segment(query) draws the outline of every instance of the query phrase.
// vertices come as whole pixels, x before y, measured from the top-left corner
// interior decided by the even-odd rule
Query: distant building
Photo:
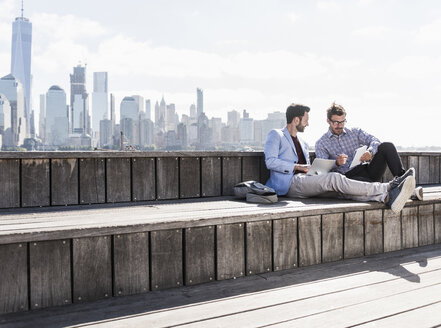
[[[240,143],[243,144],[249,145],[254,143],[254,121],[244,110],[244,117],[240,119],[239,125],[240,137]]]
[[[86,67],[79,65],[74,68],[74,72],[70,75],[71,95],[70,103],[71,115],[71,132],[78,134],[90,134],[90,126],[89,103],[88,94],[86,90]]]
[[[1,135],[3,141],[1,142],[7,145],[11,145],[12,143],[12,139],[11,116],[11,107],[8,99],[2,94],[0,94],[0,137]],[[2,144],[1,146],[0,144],[0,150],[1,148]]]
[[[0,93],[4,95],[8,100],[11,107],[11,124],[12,140],[10,140],[10,144],[6,144],[4,139],[3,146],[14,147],[22,145],[26,136],[25,104],[24,91],[21,83],[11,74],[5,76],[0,79]]]
[[[45,144],[53,146],[59,146],[69,144],[69,126],[65,91],[58,86],[55,85],[50,87],[46,95],[46,106],[45,129]]]
[[[151,103],[150,99],[147,99],[145,102],[145,108],[146,118],[150,120],[152,120],[151,109]]]
[[[46,96],[45,94],[41,94],[40,97],[40,102],[39,121],[39,132],[38,134],[40,138],[43,142],[44,144],[45,134],[45,128],[46,108]]]
[[[113,146],[113,128],[112,121],[108,119],[105,119],[100,121],[100,147],[109,147]]]
[[[154,124],[151,120],[147,118],[144,118],[140,120],[139,125],[139,145],[144,148],[147,147],[153,147],[154,143]]]
[[[203,97],[203,93],[202,89],[198,88],[197,89],[197,117],[199,117],[203,112],[204,114]]]
[[[16,77],[18,81],[22,84],[24,97],[25,101],[24,106],[24,118],[26,121],[26,126],[25,137],[28,137],[30,132],[30,114],[32,110],[31,105],[31,57],[32,35],[32,24],[29,20],[23,16],[23,6],[21,12],[21,16],[16,18],[13,23],[12,30],[11,68],[11,74]]]
[[[100,130],[101,120],[108,120],[109,116],[109,106],[108,83],[108,72],[94,72],[93,76],[94,78],[94,86],[92,96],[92,130],[93,140],[98,144]]]

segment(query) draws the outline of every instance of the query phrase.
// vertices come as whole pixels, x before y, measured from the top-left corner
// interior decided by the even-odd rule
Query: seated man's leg
[[[402,162],[394,145],[388,142],[383,142],[385,143],[380,144],[377,152],[373,158],[370,164],[367,165],[367,170],[368,174],[372,181],[380,181],[386,170],[388,166],[393,176],[401,176],[405,171]]]
[[[289,197],[301,197],[301,198],[317,196],[330,191],[334,191],[346,196],[343,197],[362,201],[374,201],[383,202],[387,194],[388,183],[371,183],[358,181],[350,179],[345,176],[338,173],[328,173],[328,174],[313,176],[309,176],[301,174],[295,175],[292,180],[290,189],[287,195]]]

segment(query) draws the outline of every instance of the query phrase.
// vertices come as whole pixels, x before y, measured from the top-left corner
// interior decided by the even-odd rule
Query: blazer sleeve
[[[293,161],[289,161],[287,160],[281,159],[279,154],[282,140],[280,135],[276,130],[272,130],[268,135],[265,145],[264,150],[265,158],[265,162],[268,169],[281,173],[288,174],[293,173],[295,165]]]

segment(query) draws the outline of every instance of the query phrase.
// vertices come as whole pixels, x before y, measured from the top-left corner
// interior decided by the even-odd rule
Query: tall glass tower
[[[29,136],[31,104],[31,55],[32,33],[32,24],[28,19],[23,16],[23,3],[22,1],[21,17],[17,17],[13,23],[12,34],[11,65],[11,74],[20,81],[24,89],[25,103],[24,113],[26,122],[26,135]]]

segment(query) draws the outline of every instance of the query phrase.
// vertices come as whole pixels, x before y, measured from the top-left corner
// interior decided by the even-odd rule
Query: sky
[[[24,0],[24,14],[33,24],[32,64],[33,86],[33,109],[39,111],[39,95],[45,93],[53,85],[59,85],[69,94],[69,75],[78,63],[87,64],[87,91],[93,92],[93,72],[107,71],[109,75],[109,91],[116,95],[117,111],[122,97],[138,94],[152,101],[152,106],[164,96],[166,103],[174,103],[179,114],[188,114],[190,105],[196,102],[196,88],[204,89],[204,108],[208,117],[221,117],[225,122],[228,111],[246,109],[254,119],[265,119],[268,113],[276,111],[284,112],[290,103],[299,103],[310,106],[310,125],[302,136],[311,146],[327,129],[326,110],[334,101],[347,109],[348,126],[359,127],[383,140],[407,147],[441,146],[441,2],[437,0],[322,0],[318,1],[296,0],[124,0],[78,0],[74,1]],[[12,21],[20,14],[21,0],[0,0],[0,77],[10,73]]]

